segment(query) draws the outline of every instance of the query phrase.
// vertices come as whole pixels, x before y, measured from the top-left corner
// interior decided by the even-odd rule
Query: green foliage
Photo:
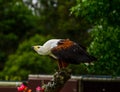
[[[120,75],[120,67],[119,69],[120,63],[119,64],[120,53],[119,55],[120,51],[120,36],[119,38],[120,33],[120,29],[119,27],[117,28],[109,26],[108,27],[105,25],[98,25],[95,27],[94,28],[92,32],[92,37],[93,35],[94,39],[89,48],[89,52],[92,52],[90,53],[98,57],[98,62],[96,62],[94,68],[93,66],[94,70],[95,71],[91,71],[96,74],[102,74],[115,75],[117,75],[115,74]]]
[[[109,25],[120,25],[119,23],[120,21],[120,16],[119,18],[120,12],[119,13],[120,7],[120,0],[77,0],[77,4],[76,6],[71,8],[71,12],[74,12],[76,16],[81,16],[86,19],[90,22],[96,24],[100,23],[102,20],[106,20]],[[80,2],[81,1],[83,2]]]
[[[33,35],[37,32],[40,33],[41,31],[39,30],[39,26],[37,24],[39,18],[33,15],[31,10],[21,2],[21,0],[17,1],[19,0],[10,0],[12,1],[1,0],[0,3],[1,7],[0,5],[0,52],[1,50],[0,57],[0,69],[1,71],[4,67],[4,63],[7,59],[8,55],[13,53],[16,49],[19,43],[20,42],[27,38],[28,38]]]
[[[78,65],[70,65],[69,68],[72,69],[72,74],[75,75],[82,75],[89,74],[89,70],[87,65],[83,63],[82,63]]]
[[[40,16],[39,24],[42,30],[45,30],[41,33],[44,34],[48,35],[52,35],[56,38],[69,38],[73,40],[77,41],[85,45],[88,45],[91,39],[90,40],[90,36],[87,31],[87,30],[89,27],[90,26],[88,22],[85,22],[87,21],[81,18],[76,18],[72,15],[70,13],[70,9],[75,3],[75,1],[73,0],[65,0],[67,1],[61,0],[45,0],[47,1],[43,0],[38,0],[38,1],[36,5],[33,7],[35,10],[35,14],[39,16]],[[29,6],[33,6],[33,4],[30,4],[30,1],[27,0],[29,3]],[[41,4],[41,7],[37,6],[37,4],[40,4]],[[88,40],[85,40],[86,39]]]
[[[77,4],[76,6],[71,8],[71,12],[75,14],[78,17],[82,17],[91,23],[93,26],[90,33],[91,33],[93,40],[89,48],[88,49],[90,53],[98,58],[98,61],[94,63],[96,64],[94,66],[92,65],[88,67],[87,68],[89,74],[93,74],[116,75],[120,75],[120,67],[119,69],[120,63],[119,64],[120,54],[120,36],[119,38],[120,33],[120,29],[119,25],[120,21],[120,16],[119,18],[120,12],[119,13],[120,7],[120,5],[119,7],[120,1],[118,0],[77,0]]]
[[[52,60],[48,57],[38,55],[38,54],[31,49],[32,46],[36,44],[37,46],[37,44],[41,44],[42,46],[42,42],[43,43],[47,40],[51,38],[50,36],[45,37],[40,35],[35,35],[35,36],[31,38],[28,40],[27,40],[20,44],[15,54],[10,55],[7,62],[6,61],[5,67],[1,75],[1,77],[2,75],[4,79],[6,75],[9,81],[10,80],[20,80],[27,79],[28,74],[50,74],[55,71],[56,66],[55,65],[57,64],[53,63],[54,61],[55,60],[50,61]]]

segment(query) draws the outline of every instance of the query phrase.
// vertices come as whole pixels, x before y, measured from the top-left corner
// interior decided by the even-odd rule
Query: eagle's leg
[[[64,62],[60,60],[58,62],[58,67],[60,71],[63,67],[64,68],[68,66],[68,63]]]
[[[60,71],[62,67],[62,63],[59,59],[58,63],[58,67]]]
[[[61,61],[62,65],[62,68],[66,68],[69,64],[65,62]]]

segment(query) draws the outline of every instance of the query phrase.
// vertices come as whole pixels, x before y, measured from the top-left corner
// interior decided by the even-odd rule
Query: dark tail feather
[[[94,58],[96,57],[89,55],[84,56],[77,59],[79,60],[75,60],[78,62],[75,63],[82,63],[80,62],[86,63],[90,63],[98,60],[96,59],[98,58]]]

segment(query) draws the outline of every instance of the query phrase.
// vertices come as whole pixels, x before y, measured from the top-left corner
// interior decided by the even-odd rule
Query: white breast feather
[[[51,49],[57,46],[57,45],[60,40],[61,39],[54,39],[47,41],[43,46],[48,54],[54,58],[56,59],[58,58],[51,53]]]
[[[49,40],[45,43],[44,43],[42,47],[44,48],[44,54],[45,52],[47,56],[47,53],[49,55],[53,57],[53,58],[57,58],[51,53],[51,49],[57,46],[57,45],[60,40],[61,39],[51,39],[53,40]]]

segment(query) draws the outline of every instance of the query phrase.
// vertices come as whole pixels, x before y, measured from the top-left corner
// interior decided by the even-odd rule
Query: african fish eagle
[[[48,55],[58,60],[58,65],[59,69],[64,68],[68,66],[68,64],[76,64],[85,63],[89,63],[96,60],[96,58],[88,54],[84,48],[84,47],[79,44],[78,44],[75,42],[68,39],[53,39],[49,40],[43,44],[43,46],[38,45],[34,46],[31,47],[39,54],[42,55]]]

